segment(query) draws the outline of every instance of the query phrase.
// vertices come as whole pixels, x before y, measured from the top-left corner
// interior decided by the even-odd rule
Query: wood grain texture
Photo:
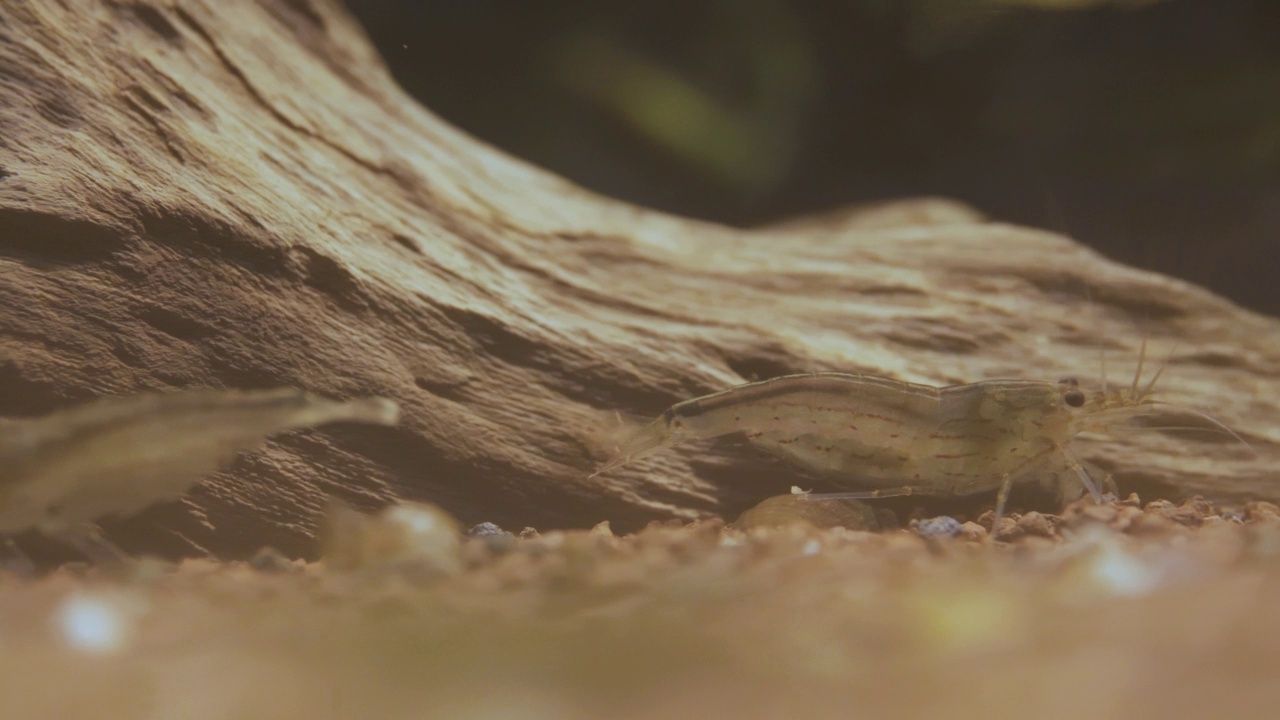
[[[842,369],[941,385],[996,377],[1098,376],[1098,346],[1107,348],[1113,377],[1129,372],[1143,337],[1159,352],[1180,345],[1163,382],[1176,398],[1218,415],[1255,445],[1256,459],[1214,435],[1145,432],[1091,445],[1084,454],[1116,474],[1122,488],[1173,496],[1279,497],[1280,325],[1186,283],[1114,264],[1062,236],[989,222],[947,201],[906,202],[749,232],[654,213],[592,194],[486,146],[438,119],[399,90],[352,19],[332,0],[73,2],[32,0],[0,5],[0,417],[32,417],[99,395],[178,387],[299,387],[329,396],[380,395],[398,399],[405,412],[399,428],[346,427],[283,437],[198,488],[188,497],[112,530],[123,546],[175,555],[205,550],[240,557],[267,543],[293,554],[313,554],[316,519],[330,494],[366,507],[401,498],[435,501],[467,523],[488,520],[507,526],[588,526],[608,518],[621,531],[661,517],[729,516],[793,484],[777,468],[748,461],[706,462],[694,447],[591,480],[586,475],[604,458],[613,411],[651,415],[680,400],[748,380],[791,372]]]

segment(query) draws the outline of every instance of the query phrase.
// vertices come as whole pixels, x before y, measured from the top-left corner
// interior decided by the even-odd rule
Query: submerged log
[[[1224,435],[1150,429],[1086,445],[1082,455],[1114,474],[1121,490],[1168,497],[1279,498],[1280,325],[1182,281],[1122,266],[1056,234],[990,222],[951,202],[911,201],[748,232],[655,213],[598,196],[496,151],[442,122],[398,88],[355,23],[333,0],[142,0],[126,3],[30,2],[0,4],[0,418],[33,418],[94,397],[187,387],[254,388],[292,386],[330,397],[386,396],[404,409],[399,427],[346,427],[281,436],[182,499],[109,529],[125,548],[170,555],[202,552],[244,557],[265,544],[295,555],[314,554],[317,519],[331,496],[366,507],[401,499],[432,501],[467,522],[582,528],[607,519],[622,531],[656,518],[729,517],[796,482],[786,470],[742,452],[708,460],[703,448],[682,448],[594,479],[587,474],[607,456],[616,414],[656,414],[674,402],[740,382],[790,372],[843,369],[942,385],[999,376],[1100,380],[1099,350],[1105,350],[1113,382],[1131,372],[1142,339],[1161,355],[1176,346],[1161,383],[1173,398],[1219,417],[1248,440],[1254,453]]]

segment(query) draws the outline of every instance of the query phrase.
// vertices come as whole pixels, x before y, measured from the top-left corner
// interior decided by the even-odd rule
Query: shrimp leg
[[[992,540],[997,539],[1000,531],[1000,527],[1008,497],[1015,481],[1034,471],[1056,451],[1061,451],[1056,445],[1041,453],[1031,457],[1016,469],[1005,474],[997,495],[997,501],[993,516],[993,522],[991,532]]]
[[[1103,502],[1103,496],[1083,465],[1073,451],[1065,447],[1061,447],[1060,449],[1068,464],[1068,467],[1076,473],[1083,485],[1097,503]],[[1109,475],[1106,481],[1114,488],[1114,481]]]
[[[1017,469],[1005,476],[999,491],[993,519],[992,534],[993,539],[998,533],[1007,499],[1014,481],[1034,471],[1056,452],[1065,460],[1068,468],[1074,471],[1095,502],[1101,504],[1104,500],[1096,485],[1082,464],[1068,448],[1059,444],[1055,445],[1039,455],[1028,459],[1021,469]]]
[[[992,538],[997,534],[1011,488],[1016,481],[1035,471],[1057,452],[1066,452],[1063,448],[1055,446],[1030,457],[1019,466],[1003,476],[999,488],[993,520]],[[872,490],[825,493],[806,493],[802,495],[803,499],[811,501],[857,499],[869,499],[937,494],[937,488],[925,485],[906,485],[897,487]],[[1101,497],[1092,481],[1080,465],[1071,456],[1066,456],[1069,466],[1078,473],[1081,479],[1097,501],[1101,502]]]

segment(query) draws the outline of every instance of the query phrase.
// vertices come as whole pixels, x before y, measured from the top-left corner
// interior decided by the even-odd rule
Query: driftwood
[[[701,448],[682,448],[602,477],[586,477],[607,454],[615,414],[655,414],[673,402],[747,380],[798,371],[846,369],[941,385],[997,376],[1098,379],[1100,347],[1106,350],[1112,380],[1129,377],[1143,338],[1159,357],[1177,345],[1161,384],[1172,398],[1212,413],[1246,437],[1255,452],[1220,434],[1148,430],[1088,444],[1082,452],[1127,490],[1177,497],[1200,493],[1224,499],[1280,498],[1275,468],[1280,455],[1280,321],[1251,313],[1188,283],[1118,265],[1059,235],[989,222],[955,203],[925,200],[857,210],[750,232],[661,215],[597,196],[497,152],[440,121],[397,88],[355,23],[333,0],[71,2],[33,0],[0,4],[0,416],[28,419],[98,396],[169,388],[294,386],[331,397],[382,395],[399,401],[404,417],[398,428],[351,426],[282,437],[201,485],[182,501],[154,509],[111,531],[128,550],[244,556],[267,543],[291,554],[313,554],[317,518],[331,495],[367,508],[396,499],[432,500],[468,523],[584,527],[606,519],[622,531],[656,518],[732,515],[793,483],[783,470],[746,455],[710,460]]]

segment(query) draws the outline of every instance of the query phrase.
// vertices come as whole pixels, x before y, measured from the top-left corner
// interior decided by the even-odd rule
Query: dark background
[[[747,227],[848,204],[923,195],[956,197],[999,219],[1065,232],[1117,259],[1189,279],[1253,308],[1280,316],[1280,0],[642,0],[625,3],[543,0],[348,0],[404,87],[439,115],[484,140],[599,192],[663,210]]]

